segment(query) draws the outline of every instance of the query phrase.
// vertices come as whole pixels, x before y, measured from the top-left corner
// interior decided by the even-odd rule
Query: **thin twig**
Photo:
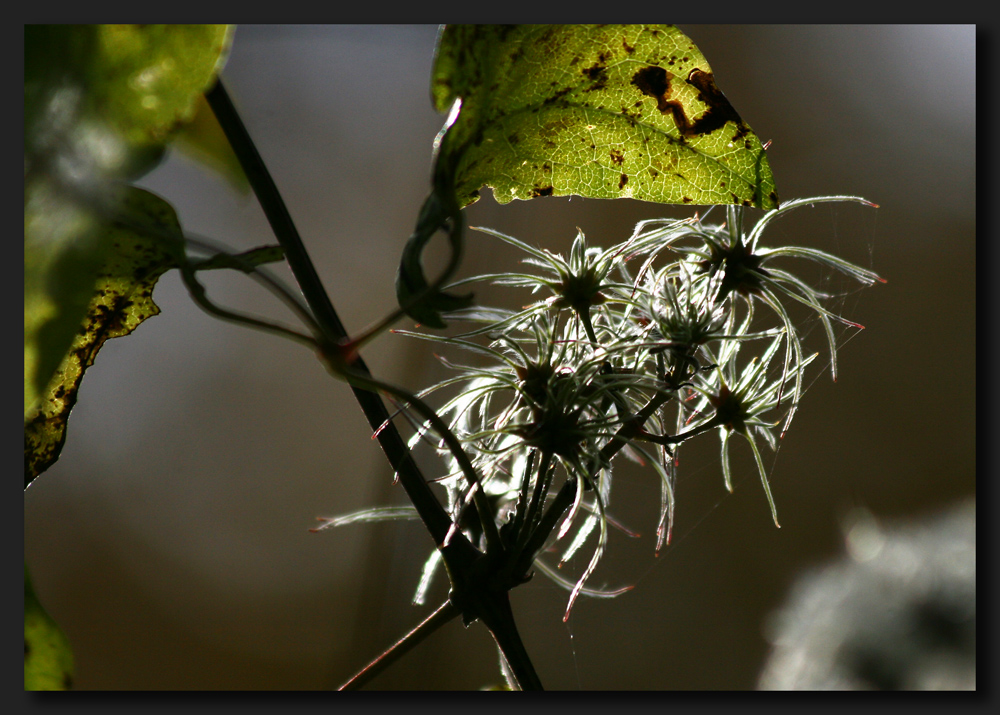
[[[438,629],[461,614],[460,610],[447,600],[427,618],[338,689],[341,690],[355,690],[362,687]]]

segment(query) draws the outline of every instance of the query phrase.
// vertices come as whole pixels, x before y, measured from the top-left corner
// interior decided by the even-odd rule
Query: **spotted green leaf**
[[[489,186],[500,203],[546,195],[577,195],[594,198],[630,198],[664,203],[741,204],[770,209],[778,203],[771,171],[761,142],[719,90],[708,62],[691,40],[675,27],[662,25],[448,25],[440,34],[432,76],[432,99],[438,112],[453,112],[438,142],[438,165],[450,166],[460,206],[476,201],[480,187]]]
[[[93,285],[109,247],[107,227],[121,208],[123,184],[153,168],[178,128],[195,116],[199,97],[211,86],[225,58],[233,33],[229,25],[29,25],[25,26],[24,180],[25,240],[25,386],[24,405],[25,415],[34,407],[69,348],[93,294]]]
[[[150,192],[133,187],[126,194],[123,208],[131,223],[148,225],[162,236],[140,234],[129,226],[117,223],[106,228],[104,238],[109,245],[104,264],[100,267],[82,325],[78,323],[75,337],[68,352],[44,389],[34,409],[25,416],[25,485],[56,461],[65,441],[66,425],[85,371],[93,363],[97,353],[107,339],[129,334],[144,320],[160,312],[152,299],[152,292],[158,278],[167,270],[178,265],[182,258],[180,241],[170,242],[161,235],[181,236],[176,214],[168,203]]]
[[[24,570],[24,691],[43,691],[66,690],[72,686],[74,667],[73,655],[66,636],[41,605],[33,589],[26,564]]]

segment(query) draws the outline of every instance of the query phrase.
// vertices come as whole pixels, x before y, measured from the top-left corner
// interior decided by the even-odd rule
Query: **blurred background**
[[[974,26],[689,26],[682,26],[710,61],[719,87],[769,148],[781,200],[827,194],[860,194],[881,208],[839,203],[800,210],[771,225],[767,242],[825,249],[878,271],[889,283],[847,294],[837,306],[867,330],[843,334],[838,383],[820,369],[778,453],[768,461],[782,529],[775,529],[748,448],[735,447],[735,493],[725,492],[714,435],[682,452],[674,543],[654,557],[658,485],[650,470],[624,471],[616,482],[612,513],[642,537],[617,534],[592,583],[636,588],[615,600],[579,600],[568,623],[561,621],[568,594],[540,576],[511,594],[517,621],[541,679],[551,689],[754,689],[769,653],[770,619],[799,575],[844,552],[844,526],[863,508],[880,520],[925,518],[975,495],[976,32]],[[371,506],[407,503],[349,391],[298,345],[211,319],[193,305],[175,272],[160,280],[154,297],[163,311],[127,339],[108,342],[84,381],[61,459],[25,493],[25,551],[39,596],[75,646],[78,689],[320,689],[336,687],[425,617],[447,595],[441,575],[423,608],[410,604],[431,541],[418,522],[354,525],[310,534],[317,519]],[[283,195],[345,325],[357,332],[395,306],[393,280],[399,256],[428,190],[432,140],[443,122],[428,100],[436,26],[247,26],[238,27],[224,80]],[[487,193],[467,211],[470,225],[485,225],[554,251],[567,252],[578,225],[597,246],[624,240],[642,218],[689,215],[686,209],[638,202],[549,197],[499,206]],[[183,157],[173,155],[142,183],[174,204],[185,229],[243,249],[275,241],[257,204]],[[496,650],[486,629],[452,622],[369,685],[379,689],[474,689],[500,682]],[[446,374],[424,343],[385,335],[363,353],[374,373],[417,390]],[[284,315],[275,302],[246,279],[212,275],[209,290],[222,303],[275,317]],[[520,257],[489,237],[470,233],[463,275],[516,268]],[[821,330],[811,347],[826,352]],[[438,464],[424,453],[427,473]]]

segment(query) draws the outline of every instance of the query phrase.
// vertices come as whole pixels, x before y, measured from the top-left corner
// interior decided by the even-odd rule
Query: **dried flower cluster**
[[[699,219],[643,221],[626,242],[606,250],[588,246],[580,231],[567,258],[488,229],[477,229],[527,252],[524,272],[478,276],[451,287],[481,281],[530,290],[540,299],[518,311],[478,307],[450,313],[448,320],[473,322],[475,328],[451,337],[410,332],[406,334],[458,347],[479,355],[477,366],[442,358],[457,374],[419,394],[419,398],[449,388],[457,393],[437,410],[470,458],[492,508],[512,574],[537,568],[571,591],[567,615],[580,592],[603,597],[622,592],[585,587],[607,544],[614,460],[619,453],[654,469],[662,492],[657,550],[669,541],[675,508],[674,482],[678,448],[685,440],[713,430],[719,434],[725,487],[732,491],[729,452],[732,435],[740,435],[751,447],[775,525],[778,519],[759,444],[776,447],[776,429],[787,430],[803,393],[803,372],[817,354],[807,355],[786,303],[793,300],[814,310],[824,328],[835,378],[837,349],[832,322],[854,325],[824,307],[827,296],[784,268],[790,257],[814,261],[869,285],[881,280],[875,273],[813,248],[760,246],[761,231],[776,217],[795,208],[823,201],[866,201],[852,197],[827,197],[789,202],[765,215],[747,234],[742,231],[742,208],[732,207],[725,225],[707,225]],[[453,521],[476,545],[483,535],[469,482],[432,424],[418,421],[411,445],[424,438],[437,446],[450,470],[438,480],[446,489]],[[569,560],[597,531],[596,544],[588,566],[574,583],[538,557],[544,546],[565,539],[561,561]],[[328,523],[399,517],[404,512],[372,510]],[[416,600],[421,601],[439,557],[436,551],[426,566]]]

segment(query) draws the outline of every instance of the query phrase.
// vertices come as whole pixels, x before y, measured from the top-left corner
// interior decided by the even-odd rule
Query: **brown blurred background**
[[[616,484],[612,513],[644,536],[634,541],[618,533],[593,582],[637,587],[616,600],[579,600],[568,625],[561,620],[567,594],[540,576],[512,594],[517,621],[543,683],[550,689],[753,689],[768,652],[765,623],[799,573],[843,551],[842,520],[861,506],[882,518],[927,516],[976,493],[975,470],[975,28],[971,26],[714,26],[683,26],[707,57],[721,89],[762,140],[774,140],[769,153],[781,198],[856,193],[881,205],[877,211],[849,204],[803,209],[771,225],[768,241],[824,248],[879,271],[889,283],[846,296],[841,309],[866,328],[841,349],[839,383],[819,373],[779,451],[770,478],[783,528],[774,528],[748,449],[737,442],[735,494],[725,492],[714,435],[682,453],[675,543],[654,558],[658,485],[649,470],[624,471]],[[75,645],[78,689],[315,689],[335,687],[429,613],[447,594],[440,575],[424,608],[410,603],[431,540],[417,522],[349,526],[312,535],[315,519],[378,504],[406,504],[346,385],[331,379],[311,354],[294,344],[213,320],[194,307],[176,275],[167,275],[154,295],[163,312],[127,339],[108,342],[84,382],[61,460],[25,494],[25,551],[39,595]],[[431,143],[444,120],[430,109],[428,85],[436,26],[239,26],[223,77],[285,198],[344,323],[356,331],[393,308],[395,265],[428,189]],[[470,225],[484,225],[565,253],[578,225],[599,246],[624,239],[641,218],[686,215],[683,209],[636,202],[546,198],[497,206],[489,196],[468,209]],[[274,242],[258,205],[180,157],[172,157],[143,183],[175,204],[185,229],[243,248]],[[496,651],[485,628],[451,623],[373,683],[373,689],[473,689],[499,682]],[[386,335],[364,353],[374,372],[417,390],[444,374],[425,344]],[[245,280],[213,275],[210,290],[226,304],[279,317],[274,301]],[[516,268],[519,257],[483,235],[470,234],[463,274]],[[819,330],[812,347],[826,350]]]

